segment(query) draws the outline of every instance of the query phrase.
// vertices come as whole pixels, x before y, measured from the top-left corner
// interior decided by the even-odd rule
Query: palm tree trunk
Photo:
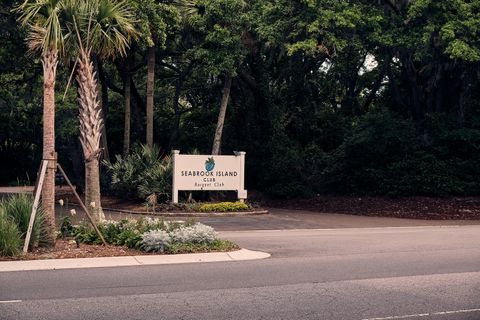
[[[93,157],[90,161],[86,161],[85,166],[85,203],[88,209],[97,223],[102,222],[105,218],[101,205],[100,177],[99,166],[99,161],[98,157]]]
[[[155,60],[155,47],[153,46],[148,48],[147,76],[147,91],[146,114],[146,142],[147,146],[152,147],[153,145],[153,136],[154,114],[154,82]]]
[[[222,97],[216,130],[213,143],[212,151],[212,155],[216,155],[220,154],[222,136],[225,119],[227,106],[228,104],[230,92],[232,81],[231,75],[227,74],[225,77],[225,81],[223,90]]]
[[[100,144],[103,125],[102,110],[97,97],[98,93],[97,86],[98,86],[92,62],[88,53],[81,49],[79,61],[78,62],[78,73],[77,78],[80,110],[79,114],[80,126],[80,140],[83,149],[85,161],[85,203],[94,218],[98,222],[104,220],[104,216],[101,204],[100,192],[99,159],[101,152]]]
[[[52,49],[42,56],[42,60],[44,75],[43,128],[43,160],[52,160],[48,164],[42,191],[42,205],[46,213],[45,223],[47,234],[48,244],[53,246],[55,242],[55,232],[56,228],[55,219],[55,180],[56,164],[55,141],[55,85],[56,73],[58,62],[58,54],[57,50]]]
[[[130,147],[130,142],[131,120],[131,87],[130,74],[128,68],[128,64],[127,64],[124,71],[124,96],[125,100],[124,131],[124,137],[123,152],[124,156],[128,155]]]

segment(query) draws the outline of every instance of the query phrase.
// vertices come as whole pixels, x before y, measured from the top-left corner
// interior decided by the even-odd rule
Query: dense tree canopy
[[[187,152],[210,153],[227,81],[231,80],[221,146],[222,154],[244,149],[247,153],[247,187],[267,192],[275,196],[306,196],[317,193],[396,195],[468,195],[480,193],[480,80],[480,2],[465,0],[254,0],[129,0],[139,36],[128,49],[126,57],[103,58],[96,66],[102,90],[102,105],[106,119],[106,144],[111,155],[123,153],[126,85],[131,95],[131,142],[146,143],[147,91],[149,48],[155,47],[153,141],[166,155],[174,148]],[[1,184],[33,179],[41,156],[41,136],[42,70],[40,60],[29,54],[25,43],[26,31],[17,23],[18,14],[11,11],[20,3],[13,0],[3,0],[0,7],[0,155],[3,170],[0,174]],[[63,95],[72,66],[63,62],[58,71],[56,141],[59,158],[79,183],[83,180],[81,148],[78,141],[78,107],[74,90],[70,87],[64,100]]]

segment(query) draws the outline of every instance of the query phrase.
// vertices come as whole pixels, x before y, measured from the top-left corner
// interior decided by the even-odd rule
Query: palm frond
[[[103,0],[89,0],[88,18],[92,24],[89,34],[85,37],[88,41],[87,45],[93,49],[98,55],[105,57],[111,57],[117,54],[126,55],[129,45],[133,38],[137,38],[138,34],[135,28],[135,18],[133,12],[129,6],[127,1]]]
[[[53,49],[62,52],[64,47],[64,37],[61,23],[59,18],[62,10],[62,2],[59,0],[34,0],[32,1],[26,1],[21,5],[17,7],[14,11],[20,13],[18,20],[22,25],[29,27],[29,34],[27,39],[31,51],[39,51],[43,53]]]

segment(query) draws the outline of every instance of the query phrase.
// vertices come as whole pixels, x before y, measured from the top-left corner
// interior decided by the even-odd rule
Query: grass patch
[[[199,211],[204,212],[230,212],[245,211],[250,209],[249,205],[243,202],[237,201],[239,202],[231,202],[209,203],[203,204],[199,207]]]
[[[17,256],[21,252],[22,240],[22,236],[17,225],[14,220],[7,215],[4,209],[0,206],[0,256]]]
[[[22,193],[12,195],[0,201],[0,256],[15,256],[21,253],[22,248],[28,228],[33,202],[32,196]],[[45,244],[48,238],[45,228],[45,212],[39,205],[30,240],[30,248]]]
[[[28,229],[33,203],[33,197],[27,194],[21,193],[12,195],[0,202],[0,206],[6,215],[15,222],[22,237],[24,239]],[[48,242],[46,230],[44,229],[45,213],[42,207],[38,206],[36,216],[30,240],[30,245],[33,246],[42,245]]]

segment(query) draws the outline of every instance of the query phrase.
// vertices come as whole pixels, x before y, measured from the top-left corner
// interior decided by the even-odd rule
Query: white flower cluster
[[[150,251],[163,252],[170,244],[181,243],[209,244],[216,240],[217,235],[215,231],[212,227],[199,223],[187,227],[183,226],[170,232],[162,230],[154,230],[147,232],[142,235],[142,246],[144,250],[148,252]]]
[[[104,220],[103,223],[104,226],[106,227],[110,225],[116,226],[120,223],[118,221],[112,220]]]
[[[162,223],[164,221],[162,220],[157,218],[153,218],[146,216],[148,217],[143,218],[146,225],[157,225]]]

